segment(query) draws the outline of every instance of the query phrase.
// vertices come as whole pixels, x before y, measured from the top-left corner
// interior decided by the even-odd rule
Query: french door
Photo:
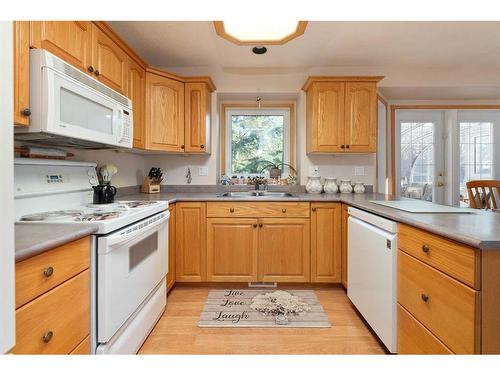
[[[437,203],[444,203],[444,177],[445,173],[443,129],[443,113],[436,111],[397,111],[396,116],[396,192],[398,196],[429,201]]]

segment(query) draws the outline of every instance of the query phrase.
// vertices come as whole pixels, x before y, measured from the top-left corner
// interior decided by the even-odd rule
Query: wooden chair
[[[490,209],[498,209],[496,201],[495,192],[496,192],[497,197],[500,197],[500,180],[474,180],[466,183],[466,185],[469,197],[469,204],[471,208]]]

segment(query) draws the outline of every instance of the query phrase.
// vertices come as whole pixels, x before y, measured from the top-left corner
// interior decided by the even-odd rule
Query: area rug
[[[231,289],[229,290],[210,290],[198,323],[198,327],[263,327],[322,328],[332,327],[324,311],[313,290],[265,290],[243,289]]]

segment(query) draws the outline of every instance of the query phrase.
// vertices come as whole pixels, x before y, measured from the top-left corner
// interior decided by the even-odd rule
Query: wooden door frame
[[[395,161],[396,153],[395,145],[396,129],[395,118],[397,110],[414,110],[418,109],[425,110],[494,110],[500,110],[500,105],[424,105],[396,105],[390,105],[391,119],[390,124],[391,158],[390,167],[391,173],[388,177],[389,183],[389,194],[395,194],[396,188],[396,181],[395,177],[396,173],[396,165]]]
[[[268,101],[259,105],[252,101],[243,101],[241,102],[223,102],[220,106],[219,124],[220,134],[219,138],[220,142],[219,151],[220,158],[219,169],[219,177],[225,173],[226,163],[226,110],[232,108],[243,108],[256,109],[260,108],[269,109],[276,109],[285,108],[290,111],[290,148],[289,152],[290,158],[290,165],[295,169],[296,161],[296,102],[294,101]]]

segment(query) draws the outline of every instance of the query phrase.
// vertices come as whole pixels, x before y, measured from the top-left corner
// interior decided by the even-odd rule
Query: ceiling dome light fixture
[[[267,48],[264,46],[256,46],[252,48],[252,52],[255,54],[260,55],[265,54],[267,52]]]
[[[293,39],[298,37],[304,33],[307,25],[307,21],[299,21],[277,20],[270,21],[256,20],[233,20],[231,21],[214,21],[214,25],[217,35],[229,41],[238,45],[255,45],[259,46],[266,45],[282,45]]]

